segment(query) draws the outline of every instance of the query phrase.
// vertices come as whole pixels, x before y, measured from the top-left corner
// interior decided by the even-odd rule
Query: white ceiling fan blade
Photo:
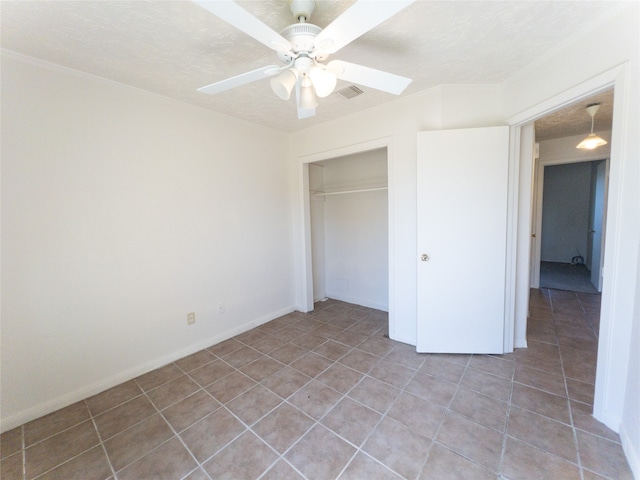
[[[300,107],[300,82],[298,81],[295,88],[296,92],[296,102],[298,117],[299,120],[315,116],[316,112],[316,108],[307,108],[307,109]]]
[[[315,116],[316,112],[316,108],[310,109],[305,109],[298,107],[298,119],[302,119],[309,118]]]
[[[223,80],[197,89],[199,92],[211,95],[215,94],[271,76],[281,71],[281,67],[270,65]]]
[[[368,67],[339,60],[333,60],[327,64],[327,70],[333,73],[340,79],[369,87],[396,95],[400,95],[412,81],[412,79]]]
[[[322,31],[314,40],[314,45],[321,53],[330,54],[334,53],[362,35],[405,8],[416,0],[395,0],[391,1],[369,0],[359,0],[349,8]]]
[[[192,0],[197,4],[231,25],[257,40],[273,50],[287,52],[291,50],[291,46],[290,42],[247,11],[231,0]]]

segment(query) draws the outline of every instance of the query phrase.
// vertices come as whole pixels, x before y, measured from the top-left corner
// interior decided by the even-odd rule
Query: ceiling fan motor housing
[[[309,21],[314,10],[316,5],[314,0],[289,0],[289,9],[293,16],[296,21],[300,20],[300,17],[304,17],[304,21]]]
[[[289,41],[292,46],[291,51],[297,54],[303,53],[310,54],[314,49],[314,39],[323,29],[313,24],[305,23],[298,23],[289,26],[281,31],[281,35]],[[279,57],[284,63],[288,63],[291,61],[292,57],[289,52],[277,52]]]

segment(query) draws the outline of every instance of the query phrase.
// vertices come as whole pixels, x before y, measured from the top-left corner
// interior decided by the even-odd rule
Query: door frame
[[[593,416],[615,431],[619,431],[624,399],[629,354],[628,329],[619,318],[627,318],[630,306],[617,271],[624,271],[624,265],[628,262],[622,251],[620,209],[622,202],[622,181],[625,138],[632,133],[625,120],[629,106],[630,86],[630,67],[628,63],[624,63],[549,98],[509,118],[508,122],[514,131],[514,136],[519,137],[519,132],[522,127],[568,105],[609,89],[614,88],[614,109],[613,113],[608,197],[606,242],[603,251],[605,265],[603,286]],[[530,242],[530,235],[519,235],[517,239],[518,249],[517,264],[527,269],[531,258],[520,253],[527,251],[526,244]],[[531,221],[533,212],[530,210],[518,218],[518,225],[531,233]],[[532,185],[520,181],[519,190],[532,192]],[[518,297],[522,297],[522,290],[530,286],[518,285]]]
[[[604,161],[593,162],[592,168],[592,173],[595,173],[595,178],[592,178],[594,191],[592,195],[593,202],[590,202],[590,235],[588,238],[589,251],[588,252],[591,263],[591,282],[596,288],[598,292],[602,292],[603,274],[602,276],[603,260],[603,254],[605,245],[607,216],[606,211],[608,199],[609,169],[610,159],[608,156]],[[604,170],[602,198],[601,205],[598,201],[598,183],[600,179],[599,173],[601,166]],[[597,244],[597,271],[594,267],[594,253]],[[598,242],[595,241],[597,235],[591,235],[597,232],[596,227],[598,227],[600,233]],[[595,224],[597,219],[599,219],[599,224]]]
[[[309,185],[309,163],[329,160],[355,154],[386,148],[387,156],[388,198],[388,279],[389,297],[388,301],[389,309],[389,334],[392,339],[395,335],[395,276],[393,267],[394,263],[394,238],[393,234],[394,216],[393,201],[394,197],[393,164],[393,137],[389,136],[360,143],[298,157],[298,166],[302,191],[302,235],[304,239],[302,257],[302,301],[303,311],[308,312],[312,311],[314,306],[312,258],[311,227],[311,215]]]
[[[604,160],[606,163],[606,174],[608,179],[609,159],[610,155],[596,155],[594,151],[577,158],[565,159],[561,158],[542,160],[536,159],[534,183],[534,209],[532,215],[533,234],[537,234],[535,245],[531,253],[532,259],[531,282],[531,288],[539,288],[540,276],[541,248],[541,241],[542,223],[543,217],[542,213],[544,189],[544,171],[545,167],[550,166],[563,165]],[[604,208],[605,212],[602,231],[603,239],[606,232],[606,218],[607,196],[608,190],[605,185],[605,193]],[[601,255],[600,264],[600,271],[602,268],[604,255]],[[601,245],[606,245],[603,241]]]

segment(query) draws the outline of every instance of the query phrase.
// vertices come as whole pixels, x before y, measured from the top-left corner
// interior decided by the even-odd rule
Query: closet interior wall
[[[389,306],[388,267],[388,194],[387,149],[380,149],[314,163],[309,165],[313,284],[314,302],[330,298],[387,311]]]

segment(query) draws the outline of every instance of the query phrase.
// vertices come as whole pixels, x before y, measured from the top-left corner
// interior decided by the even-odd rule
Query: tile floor
[[[617,435],[591,417],[595,371],[599,296],[551,290],[532,290],[529,347],[503,356],[418,354],[410,347],[386,338],[387,315],[381,312],[330,300],[319,304],[312,314],[293,313],[1,435],[1,475],[3,479],[192,479],[463,479],[632,479]]]

